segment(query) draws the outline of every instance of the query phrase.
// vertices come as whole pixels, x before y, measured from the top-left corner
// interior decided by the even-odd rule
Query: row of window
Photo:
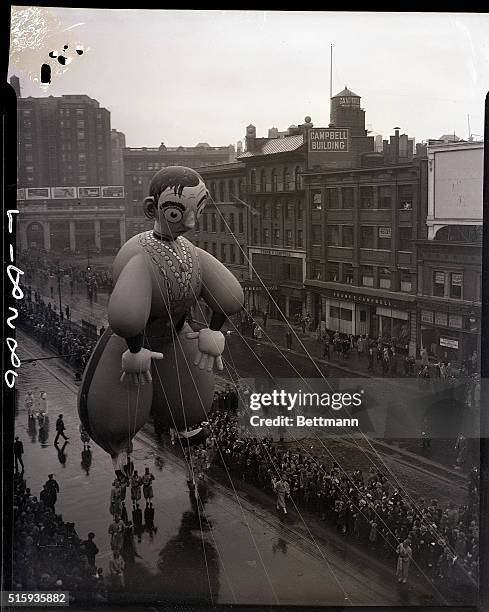
[[[324,268],[324,274],[322,264],[317,261],[312,261],[310,265],[310,278],[317,280],[323,280],[327,282],[335,282],[353,285],[354,281],[354,270],[351,264],[332,261],[328,261]],[[362,265],[359,269],[358,285],[368,287],[388,290],[392,289],[391,271],[388,267],[368,265]],[[400,281],[400,291],[410,293],[413,291],[414,275],[405,269],[399,269]]]
[[[462,299],[463,290],[463,274],[460,272],[433,271],[432,295],[436,297],[459,299]]]
[[[347,225],[327,225],[325,236],[321,225],[314,223],[311,227],[311,244],[314,246],[321,246],[326,238],[327,246],[348,247],[354,247],[354,230],[353,226]],[[362,225],[359,229],[360,248],[388,250],[392,249],[391,238],[391,226],[370,226]],[[397,249],[401,251],[412,251],[413,234],[412,227],[407,227],[403,226],[398,228],[398,234]]]
[[[331,188],[327,188],[324,192],[324,205],[326,209],[352,209],[357,205],[362,209],[391,209],[397,198],[397,207],[404,210],[411,210],[413,206],[414,190],[413,185],[410,184],[406,185],[397,185],[397,195],[395,185],[367,186],[361,186],[358,191],[358,199],[355,203],[355,192],[353,187]],[[323,192],[320,190],[311,190],[311,197],[312,209],[321,210],[323,206]]]
[[[219,224],[219,229],[220,233],[229,232],[235,233],[236,229],[235,218],[236,217],[235,213],[230,213],[226,214],[224,213],[204,212],[198,222],[195,231],[200,231],[200,227],[205,232],[209,231],[215,233]],[[241,235],[244,231],[244,216],[241,212],[237,214],[237,230]]]
[[[233,201],[233,196],[243,197],[244,180],[240,179],[226,179],[228,180],[210,181],[207,184],[211,196],[214,201],[221,202]]]
[[[258,244],[280,246],[281,244],[281,233],[279,229],[270,230],[269,228],[263,228],[261,234],[261,242],[259,239],[259,233],[258,228],[254,227],[253,230],[253,244],[257,245]],[[294,246],[293,236],[293,232],[290,228],[284,231],[284,246]],[[296,248],[303,248],[303,230],[297,230],[296,235]]]
[[[219,260],[224,263],[245,265],[245,255],[243,250],[238,246],[240,245],[221,243],[220,245],[216,242],[202,242],[193,240],[195,245],[210,253]]]
[[[284,218],[288,219],[293,217],[294,210],[296,211],[296,215],[297,220],[302,220],[304,207],[303,203],[299,200],[297,203],[291,202],[287,202],[284,204],[277,202],[271,203],[267,201],[265,203],[252,201],[250,206],[259,213],[263,219],[280,219],[283,211]]]
[[[296,166],[292,172],[287,166],[281,170],[274,168],[271,169],[270,174],[263,168],[259,174],[259,180],[257,180],[258,175],[256,170],[252,169],[250,173],[250,187],[252,192],[265,192],[290,191],[302,189],[301,175],[302,169],[300,166]]]

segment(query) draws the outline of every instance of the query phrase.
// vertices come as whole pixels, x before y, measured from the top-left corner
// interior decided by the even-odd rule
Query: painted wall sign
[[[326,128],[310,128],[308,135],[308,151],[311,153],[323,152],[328,153],[334,152],[341,153],[349,153],[349,129],[347,128],[336,129]]]

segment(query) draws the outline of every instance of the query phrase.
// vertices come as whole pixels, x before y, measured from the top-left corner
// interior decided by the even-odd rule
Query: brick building
[[[116,129],[112,129],[110,134],[111,140],[112,171],[112,182],[117,185],[124,185],[124,174],[123,151],[126,145],[125,136],[122,132],[117,131]]]
[[[18,98],[17,103],[18,143],[18,187],[112,185],[112,173],[110,112],[100,106],[98,102],[86,95],[64,95],[60,97],[26,98]]]
[[[290,318],[303,311],[303,287],[306,269],[305,214],[305,198],[301,175],[306,163],[306,130],[311,124],[308,116],[304,125],[290,127],[285,133],[274,129],[270,130],[268,138],[257,138],[255,126],[247,126],[246,150],[238,159],[244,164],[246,171],[246,201],[248,205],[248,236],[250,267],[250,280],[244,285],[247,309],[268,312],[273,317]]]
[[[360,97],[346,89],[332,99],[331,124],[326,128],[309,128],[307,140],[308,163],[303,178],[306,195],[307,267],[305,310],[310,314],[313,326],[349,334],[369,334],[371,338],[380,335],[392,338],[399,350],[414,354],[416,350],[416,258],[414,241],[426,237],[427,185],[427,161],[412,155],[408,137],[400,134],[398,127],[389,142],[384,141],[383,152],[376,152],[374,142],[365,129],[365,112],[360,105]]]

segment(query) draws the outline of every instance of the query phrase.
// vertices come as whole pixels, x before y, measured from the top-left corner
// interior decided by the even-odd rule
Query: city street
[[[155,602],[186,598],[190,601],[268,604],[299,604],[376,605],[442,603],[441,595],[423,579],[399,589],[394,574],[395,568],[369,557],[293,510],[284,522],[274,512],[273,500],[261,499],[257,502],[247,489],[242,490],[236,482],[210,480],[208,491],[200,491],[207,500],[199,513],[196,509],[200,503],[190,496],[187,487],[184,460],[155,442],[151,428],[147,427],[136,438],[134,456],[135,466],[141,473],[147,465],[156,477],[154,485],[155,526],[159,529],[153,536],[145,532],[136,547],[140,556],[127,573],[127,584],[133,596]],[[36,496],[49,473],[53,473],[60,486],[56,511],[62,513],[64,521],[73,521],[81,538],[92,529],[100,551],[96,563],[106,569],[110,554],[108,527],[110,523],[109,496],[113,473],[110,458],[93,444],[90,465],[82,465],[76,406],[76,388],[69,370],[59,359],[23,364],[17,387],[16,432],[24,442],[27,484]],[[33,390],[36,397],[44,389],[48,395],[50,425],[48,431],[40,434],[36,425],[29,425],[23,402],[26,390]],[[37,343],[19,332],[20,355],[23,360],[49,355]],[[54,421],[59,413],[63,413],[70,439],[68,444],[57,451],[53,444]]]

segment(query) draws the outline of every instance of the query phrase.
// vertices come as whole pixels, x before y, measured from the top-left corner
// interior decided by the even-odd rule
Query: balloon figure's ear
[[[154,219],[155,217],[155,201],[153,196],[149,196],[144,199],[144,213],[146,217],[150,219]]]

